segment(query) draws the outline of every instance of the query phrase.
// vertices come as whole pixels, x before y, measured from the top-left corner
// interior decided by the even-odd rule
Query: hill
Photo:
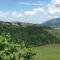
[[[0,22],[0,60],[33,60],[34,57],[34,60],[38,60],[36,59],[41,60],[39,59],[44,60],[53,60],[57,59],[58,58],[59,59],[60,57],[57,56],[59,56],[60,54],[59,55],[60,49],[58,48],[59,51],[56,50],[55,45],[52,49],[49,45],[48,48],[43,47],[42,49],[40,46],[46,45],[50,44],[48,45],[53,44],[60,44],[60,29],[56,29],[51,27],[38,25],[39,24],[31,24],[27,23],[26,25],[26,23],[12,22]],[[55,56],[56,56],[58,57],[56,59]],[[36,49],[37,52],[35,52]],[[52,55],[53,57],[51,57]]]
[[[36,24],[32,24],[20,23],[16,23],[4,22],[0,22],[0,35],[4,34],[7,35],[8,33],[12,36],[10,37],[12,42],[13,41],[16,43],[24,42],[26,46],[26,47],[33,46],[38,46],[46,44],[56,43],[60,43],[60,37],[59,39],[60,33],[59,34],[60,29],[59,31],[56,29],[54,29],[50,27],[37,25]]]
[[[60,27],[60,18],[54,18],[56,19],[52,19],[47,21],[42,24],[42,25],[54,27]]]

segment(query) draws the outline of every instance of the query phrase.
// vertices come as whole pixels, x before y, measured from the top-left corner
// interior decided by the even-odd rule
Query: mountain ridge
[[[52,19],[47,21],[42,24],[42,25],[54,27],[60,27],[60,18],[54,18],[56,19]]]

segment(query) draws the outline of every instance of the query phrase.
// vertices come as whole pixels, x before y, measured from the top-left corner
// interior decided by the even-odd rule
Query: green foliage
[[[0,38],[1,38],[1,42],[2,40],[6,40],[5,43],[7,43],[9,41],[11,43],[11,42],[18,43],[18,44],[21,44],[21,47],[24,48],[24,47],[36,47],[36,46],[45,45],[45,44],[60,43],[60,38],[58,36],[60,36],[58,31],[56,31],[55,29],[52,28],[47,26],[40,26],[40,25],[36,25],[36,24],[26,24],[26,25],[25,24],[21,24],[21,23],[8,23],[7,21],[6,23],[3,22],[0,24]],[[23,27],[25,25],[25,27]],[[57,33],[54,33],[57,32]],[[51,30],[49,31],[49,30]],[[52,33],[52,32],[54,32]],[[56,34],[54,35],[54,34]],[[53,31],[52,31],[53,30]],[[50,31],[51,31],[51,32]],[[55,32],[54,31],[55,31]],[[57,35],[56,35],[57,34]],[[8,40],[8,41],[7,40]],[[9,44],[9,43],[8,43]]]
[[[56,30],[50,27],[35,25],[31,25],[33,24],[29,25],[28,24],[24,26],[22,24],[18,23],[1,23],[0,26],[0,59],[3,60],[21,60],[23,57],[23,60],[33,60],[33,59],[36,54],[33,49],[33,52],[31,48],[41,46],[41,45],[52,44],[60,43],[60,32],[59,34],[60,30]]]
[[[31,51],[33,50],[29,49],[28,50],[24,55],[23,53],[22,58],[23,56],[24,60],[33,60],[34,55],[35,55],[37,54]]]
[[[14,41],[11,41],[11,37],[9,33],[2,33],[0,37],[1,40],[0,40],[0,60],[18,60],[19,59],[20,60],[22,56],[22,53],[20,53],[20,50],[26,48],[27,49],[25,46],[24,42],[21,43],[20,45],[19,43],[15,43]],[[29,54],[27,54],[27,51],[24,52],[26,53],[26,56],[29,56]],[[31,55],[32,55],[32,52],[31,52]],[[33,59],[31,58],[31,59]],[[23,54],[24,55],[24,54]],[[31,56],[30,56],[31,57]]]

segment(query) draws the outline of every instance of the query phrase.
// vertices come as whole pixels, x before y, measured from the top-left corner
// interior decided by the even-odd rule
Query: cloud
[[[22,13],[21,13],[14,11],[10,12],[12,11],[8,11],[6,12],[0,11],[0,20],[5,21],[11,21],[18,20],[18,19],[23,17]]]
[[[30,11],[26,11],[25,10],[24,15],[29,16],[34,16],[39,14],[43,12],[44,10],[44,8],[35,8]]]
[[[40,15],[40,17],[43,13],[43,19],[44,17],[44,13],[46,16],[46,14],[51,17],[53,15],[52,19],[53,18],[57,15],[58,17],[60,13],[60,6],[57,6],[57,3],[59,5],[60,4],[60,0],[51,0],[51,3],[50,3],[45,7],[34,8],[30,11],[24,11],[24,15],[27,16],[36,16]]]
[[[47,9],[48,13],[56,15],[56,14],[60,14],[60,0],[51,0],[51,4],[48,5]]]
[[[5,17],[3,18],[12,17],[21,17],[24,16],[20,13],[15,11],[10,12],[12,11],[8,11],[6,12],[0,11],[0,17]]]
[[[0,11],[0,20],[5,21],[14,21],[27,22],[40,23],[49,19],[56,18],[56,17],[60,17],[60,6],[56,6],[60,4],[60,0],[51,0],[51,4],[50,2],[47,6],[35,8],[31,9],[33,10],[28,10],[21,12],[23,13],[15,11],[11,11],[3,12],[5,11]],[[30,5],[39,5],[41,4],[37,4],[33,3],[35,4],[27,3],[21,3],[19,4]]]
[[[0,11],[0,20],[5,21],[11,21],[9,22],[14,21],[27,22],[40,23],[43,21],[47,21],[46,20],[54,18],[59,16],[58,12],[59,14],[60,12],[60,8],[59,8],[54,5],[52,6],[53,5],[49,5],[46,7],[33,8],[33,9],[29,11],[28,9],[28,11],[24,11],[23,13],[15,11],[8,11],[6,12]]]
[[[50,1],[54,4],[60,4],[60,0],[52,0]]]
[[[50,6],[52,7],[48,7],[48,11],[51,15],[52,14],[60,13],[60,8],[55,6]]]
[[[10,14],[13,16],[19,18],[19,17],[23,17],[22,13],[21,13],[14,11]]]

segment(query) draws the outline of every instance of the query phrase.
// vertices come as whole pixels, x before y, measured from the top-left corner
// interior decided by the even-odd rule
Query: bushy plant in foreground
[[[3,33],[0,37],[1,41],[0,39],[0,60],[19,60],[17,59],[21,60],[22,57],[23,59],[24,60],[32,60],[34,55],[36,55],[31,51],[33,50],[29,50],[28,48],[26,48],[24,42],[23,45],[17,43],[17,44],[9,40],[12,40],[10,38],[10,34],[7,34],[7,37],[6,34]],[[25,48],[28,50],[26,51],[25,52],[24,54],[20,53],[19,53],[21,49],[24,49]],[[16,56],[16,54],[17,54],[17,55]]]

